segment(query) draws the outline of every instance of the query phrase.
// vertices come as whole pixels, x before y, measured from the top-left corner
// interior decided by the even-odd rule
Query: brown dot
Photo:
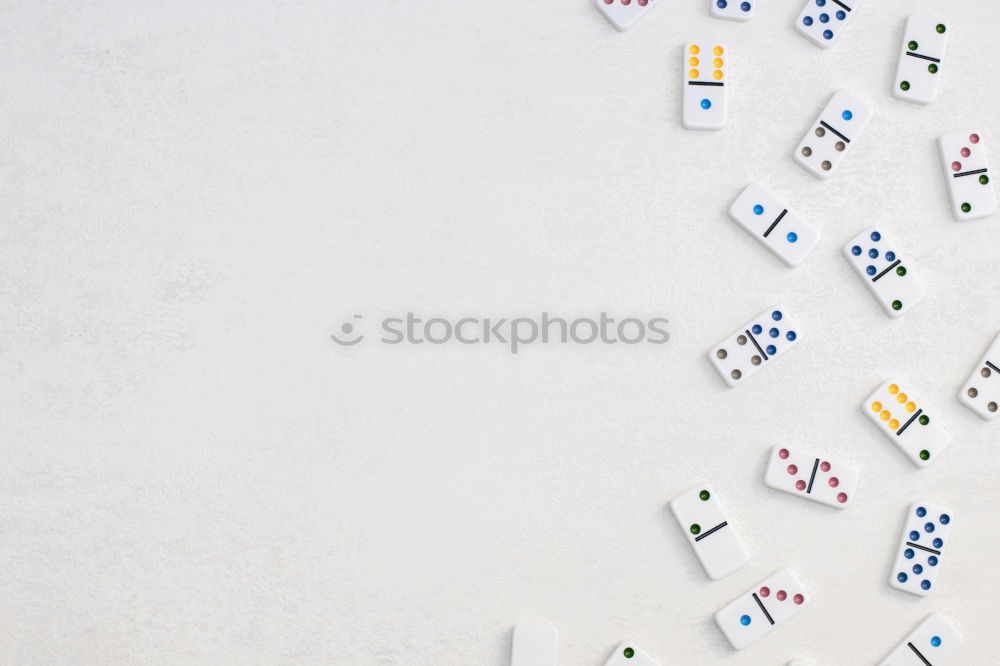
[[[838,152],[842,152],[844,151],[846,146],[843,142],[839,141],[835,143],[835,148]]]
[[[823,161],[821,164],[821,168],[825,171],[829,171],[832,167],[832,165],[830,161]]]
[[[734,369],[731,373],[731,375],[734,380],[738,380],[741,378],[742,374],[740,370],[736,369]]]
[[[824,128],[822,127],[817,127],[815,130],[815,135],[818,137],[824,137],[826,132]]]
[[[762,361],[761,357],[757,355],[755,355],[751,358],[751,363],[755,366],[759,366]]]
[[[737,339],[738,344],[742,346],[746,344],[747,342],[747,337],[744,335],[739,335]]]
[[[967,395],[971,398],[976,398],[978,395],[978,391],[975,387],[970,387],[967,391]]]
[[[803,156],[808,157],[812,155],[812,151],[811,147],[807,146],[804,146],[801,152]]]
[[[992,372],[990,368],[988,367],[984,367],[981,371],[981,375],[985,378],[987,378],[991,376]]]
[[[723,360],[727,358],[728,354],[726,350],[724,349],[719,349],[716,354],[718,358]]]
[[[998,408],[998,404],[995,402],[990,402],[987,407],[988,411],[992,412],[996,412]]]

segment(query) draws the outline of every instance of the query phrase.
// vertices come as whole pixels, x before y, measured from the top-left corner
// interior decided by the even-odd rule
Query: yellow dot
[[[713,77],[717,80],[721,80],[724,76],[722,71],[720,70],[714,70],[713,73]]]
[[[722,58],[714,58],[713,62],[713,66],[717,68],[722,68],[724,64],[724,62]]]
[[[880,416],[881,420],[885,421],[889,420],[889,419],[891,415],[889,411],[886,410],[881,412]]]
[[[911,413],[915,411],[916,410],[916,406],[914,402],[908,402],[906,406],[906,410]]]
[[[691,57],[689,60],[689,65],[692,67],[697,67],[700,63],[700,62],[699,58],[695,57]]]
[[[882,404],[877,401],[872,403],[871,407],[874,412],[878,412],[882,411]]]
[[[899,387],[895,384],[891,384],[888,388],[889,393],[894,395],[899,391]]]
[[[713,54],[717,56],[721,56],[722,55],[724,51],[722,47],[720,46],[715,46],[713,49]]]
[[[891,429],[896,430],[899,428],[899,421],[895,419],[892,419],[888,424]]]
[[[689,47],[689,51],[692,55],[696,55],[700,53],[700,49],[697,45],[693,44]]]
[[[899,393],[896,397],[896,399],[900,404],[905,403],[908,399],[907,395],[904,393]]]
[[[695,79],[699,78],[700,74],[698,70],[696,69],[691,69],[689,72],[689,77],[693,79]]]

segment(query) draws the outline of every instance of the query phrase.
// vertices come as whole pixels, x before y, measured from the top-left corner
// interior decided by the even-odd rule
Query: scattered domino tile
[[[730,54],[725,44],[710,42],[690,42],[685,45],[684,56],[684,84],[682,110],[682,125],[688,130],[720,130],[726,125],[727,115],[727,64]]]
[[[917,502],[909,507],[906,524],[902,535],[898,553],[888,582],[892,587],[922,596],[928,595],[931,591],[940,570],[940,563],[942,552],[946,545],[952,522],[951,512],[946,509],[926,503]]]
[[[941,425],[939,419],[928,414],[924,407],[924,403],[899,384],[891,381],[885,381],[866,399],[861,408],[871,421],[876,424],[886,437],[896,445],[910,461],[919,467],[925,467],[934,462],[949,445],[951,438]]]
[[[511,666],[557,666],[558,631],[555,627],[547,626],[522,624],[514,627],[511,655]]]
[[[781,307],[763,312],[710,351],[709,358],[725,382],[730,387],[735,387],[762,367],[797,344],[799,335],[797,326]]]
[[[604,666],[661,666],[651,656],[633,643],[629,641],[623,641],[615,650],[611,657],[606,661]]]
[[[869,229],[852,238],[843,248],[843,253],[858,275],[886,313],[893,318],[899,317],[920,302],[926,296],[926,289],[915,275],[912,267],[902,260],[899,249],[884,232],[877,229]]]
[[[960,221],[975,219],[991,215],[997,211],[997,200],[991,180],[989,164],[984,140],[979,132],[968,130],[949,133],[941,136],[938,141],[946,181],[949,192],[954,219]]]
[[[791,570],[786,568],[778,571],[720,610],[715,615],[715,621],[735,649],[744,649],[802,610],[812,600],[801,583]]]
[[[859,482],[860,472],[856,467],[822,458],[808,452],[778,445],[771,451],[763,482],[769,487],[837,508],[844,508],[850,504],[856,494]]]
[[[710,10],[711,15],[716,18],[740,21],[747,21],[753,18],[757,0],[709,0]]]
[[[754,183],[745,188],[729,209],[729,216],[738,224],[785,263],[793,267],[799,265],[818,243],[819,235],[816,230],[788,208],[786,204],[768,192],[760,184]]]
[[[939,613],[932,613],[898,645],[895,650],[878,666],[943,666],[948,663],[965,642],[963,636]]]
[[[849,91],[841,90],[834,94],[808,132],[798,146],[793,156],[797,163],[815,176],[822,179],[829,177],[850,150],[874,114],[874,110],[872,106]]]
[[[1000,400],[1000,335],[999,333],[959,393],[959,398],[961,402],[985,419],[993,419],[997,417]]]
[[[897,99],[924,105],[929,104],[935,100],[938,92],[941,64],[945,54],[948,36],[946,23],[923,14],[915,14],[909,15],[904,32],[892,93]]]
[[[708,485],[700,485],[673,499],[670,503],[671,510],[709,577],[713,579],[719,579],[738,569],[748,560],[748,556],[741,543],[738,536],[730,524],[715,492]]]
[[[799,33],[821,48],[828,48],[839,36],[846,24],[862,0],[807,0],[796,22],[796,28]]]
[[[596,6],[612,25],[619,31],[626,31],[647,12],[657,4],[658,0],[595,0]]]
[[[803,659],[795,659],[789,662],[788,662],[787,666],[816,666],[816,661],[812,659]]]

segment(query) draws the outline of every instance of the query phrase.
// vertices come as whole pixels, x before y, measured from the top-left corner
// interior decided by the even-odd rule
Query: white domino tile
[[[620,31],[625,31],[632,27],[638,20],[657,5],[662,0],[595,0],[596,7],[615,28]]]
[[[882,229],[872,228],[858,234],[843,246],[843,254],[856,273],[887,315],[894,318],[901,316],[914,307],[926,296],[926,289],[917,275],[912,263],[906,260],[899,244]]]
[[[798,266],[815,247],[819,240],[819,233],[784,202],[766,190],[758,182],[747,186],[730,207],[728,216],[788,266]]]
[[[939,613],[932,613],[913,631],[907,636],[879,666],[945,666],[949,663],[965,642],[964,637]]]
[[[701,484],[674,498],[670,503],[672,512],[708,576],[713,579],[719,579],[740,568],[748,559],[748,555],[720,502],[717,492],[706,484]]]
[[[606,661],[604,666],[661,666],[651,656],[640,648],[634,643],[630,641],[623,641],[615,650],[610,658]]]
[[[796,21],[796,30],[803,36],[820,48],[828,48],[836,41],[847,24],[855,14],[862,0],[807,0]]]
[[[748,21],[753,18],[756,10],[756,6],[759,0],[709,0],[710,14],[715,18],[738,21]]]
[[[806,134],[796,149],[793,157],[798,164],[818,178],[823,179],[828,178],[839,165],[857,142],[862,132],[874,115],[874,108],[864,100],[848,90],[841,90],[836,92]]]
[[[992,420],[998,416],[1000,403],[1000,334],[998,334],[965,383],[959,393],[959,398],[961,402],[984,419]]]
[[[727,121],[727,98],[730,85],[728,75],[731,54],[727,45],[721,42],[705,41],[692,41],[685,45],[683,57],[682,125],[688,130],[718,130],[723,128]]]
[[[905,525],[889,579],[890,586],[921,596],[926,596],[933,591],[941,568],[945,550],[950,547],[950,533],[954,515],[948,509],[925,502],[916,502],[909,507]]]
[[[731,388],[743,383],[763,367],[784,356],[790,348],[798,343],[800,333],[796,324],[783,308],[775,307],[762,313],[739,329],[709,352],[709,358],[724,381]]]
[[[983,133],[978,130],[963,130],[942,135],[938,141],[944,175],[950,199],[953,217],[959,221],[971,220],[993,215],[997,210],[997,201]]]
[[[776,627],[799,613],[811,601],[811,597],[794,573],[788,569],[781,569],[720,610],[715,615],[715,621],[735,649],[742,649],[747,647],[769,633]]]
[[[923,105],[929,104],[936,99],[944,66],[943,61],[948,41],[948,25],[945,20],[923,14],[915,13],[908,17],[903,35],[892,92],[893,96],[901,100]]]
[[[862,404],[862,411],[879,429],[911,462],[919,467],[925,467],[936,461],[950,443],[951,437],[944,429],[936,412],[928,408],[927,404],[913,393],[908,385],[893,380],[889,380],[882,383]]]
[[[845,508],[850,505],[856,495],[861,472],[854,466],[834,461],[803,450],[779,445],[771,449],[763,483],[769,487],[837,508]]]

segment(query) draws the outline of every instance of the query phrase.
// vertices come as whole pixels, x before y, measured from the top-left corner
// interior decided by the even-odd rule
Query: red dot
[[[622,0],[622,4],[626,6],[630,4],[631,2],[631,0]]]
[[[953,161],[951,165],[952,170],[958,172],[956,171],[960,171],[961,167],[961,163],[957,161]]]
[[[795,485],[797,490],[801,491],[805,490],[806,486],[806,483],[802,480],[798,480]]]
[[[776,598],[780,601],[784,601],[787,597],[787,593],[783,590],[779,590],[776,595]]]
[[[759,591],[759,595],[762,597],[768,597],[770,594],[770,589],[767,587],[761,587]]]
[[[828,482],[830,486],[835,488],[839,486],[839,479],[836,477],[831,477]]]
[[[970,142],[974,144],[976,144],[979,142],[980,138],[978,134],[971,134],[969,138]]]
[[[641,6],[645,7],[648,3],[649,0],[638,0],[638,4]]]
[[[841,492],[837,496],[837,501],[842,504],[847,502],[848,497],[846,493]]]
[[[794,595],[793,600],[796,605],[801,605],[804,601],[804,596],[801,594],[798,594]]]
[[[960,152],[962,156],[962,157],[967,158],[970,156],[971,152],[969,148],[965,147],[963,147]]]
[[[786,469],[788,474],[793,475],[797,474],[798,469],[796,465],[792,464],[788,465]]]
[[[605,4],[613,4],[614,0],[604,0]]]
[[[825,461],[820,464],[820,468],[823,472],[827,472],[830,471],[831,467],[830,463]]]
[[[780,459],[784,459],[783,460],[788,458],[790,454],[788,450],[786,449],[780,449],[778,454]]]

